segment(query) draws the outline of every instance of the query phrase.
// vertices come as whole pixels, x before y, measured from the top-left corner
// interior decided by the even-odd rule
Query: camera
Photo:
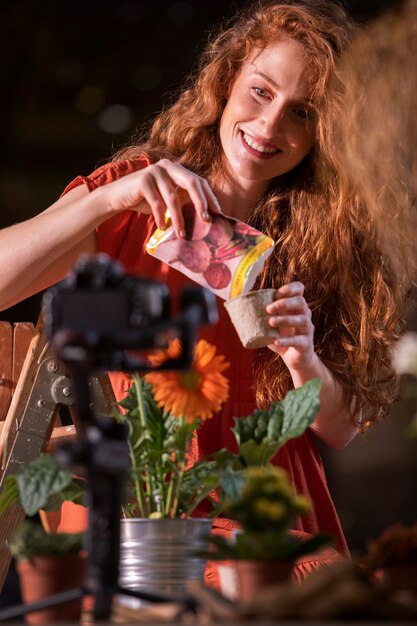
[[[121,264],[102,254],[93,257],[87,256],[81,257],[71,274],[65,279],[47,291],[43,299],[45,329],[48,337],[52,337],[58,329],[69,328],[82,332],[89,332],[93,330],[98,333],[127,332],[133,329],[147,326],[153,322],[168,318],[170,306],[169,292],[166,286],[156,281],[125,274]]]
[[[167,287],[158,281],[126,274],[122,265],[105,254],[82,255],[69,276],[46,291],[42,301],[44,330],[46,336],[54,344],[59,356],[64,360],[77,359],[77,351],[82,347],[90,353],[90,368],[127,371],[150,368],[144,361],[129,355],[126,351],[138,351],[166,347],[170,339],[176,337],[181,339],[183,346],[183,358],[170,363],[172,367],[186,367],[191,360],[192,344],[198,326],[215,323],[217,319],[217,308],[214,295],[206,289],[196,285],[183,289],[180,300],[180,313],[175,317],[171,317],[171,297]]]

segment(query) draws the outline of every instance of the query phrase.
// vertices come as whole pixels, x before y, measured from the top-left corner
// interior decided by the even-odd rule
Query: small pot
[[[290,582],[292,572],[294,565],[294,561],[254,560],[236,560],[235,563],[237,590],[239,600],[244,601],[249,601],[255,598],[259,592],[269,585],[280,582]]]
[[[19,576],[22,599],[25,604],[34,601],[47,598],[48,596],[74,588],[82,587],[84,582],[85,556],[80,554],[71,556],[38,556],[25,560],[17,561],[16,568]],[[25,619],[29,624],[38,625],[60,622],[76,622],[80,620],[82,609],[82,598],[57,606],[27,614]]]
[[[225,302],[224,305],[230,317],[243,346],[246,348],[260,348],[272,344],[279,335],[278,329],[272,328],[269,324],[270,315],[267,314],[265,308],[276,299],[276,289],[262,289],[255,291],[251,291],[245,294],[231,299]]]

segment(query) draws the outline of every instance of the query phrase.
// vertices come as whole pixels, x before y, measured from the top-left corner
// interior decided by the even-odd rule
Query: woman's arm
[[[184,236],[184,222],[179,199],[176,192],[178,186],[186,190],[189,194],[199,215],[204,219],[210,220],[209,211],[220,212],[218,202],[208,184],[205,180],[179,165],[164,159],[157,163],[118,179],[89,193],[87,187],[83,185],[71,191],[46,210],[33,218],[0,231],[0,310],[7,308],[61,279],[68,273],[81,253],[91,253],[96,251],[95,228],[111,217],[125,210],[133,210],[148,214],[152,213],[158,226],[165,228],[165,209],[169,209],[172,221],[179,237]]]
[[[345,402],[342,387],[332,374],[314,352],[311,362],[306,366],[300,369],[290,371],[295,388],[299,387],[309,380],[319,377],[322,381],[322,387],[320,395],[320,409],[311,428],[323,441],[333,448],[342,448],[349,444],[352,439],[356,436],[358,430],[352,421]]]
[[[341,448],[345,446],[354,438],[358,431],[351,419],[345,400],[342,387],[315,353],[314,346],[314,328],[311,318],[311,312],[304,297],[304,286],[297,281],[284,286],[277,290],[277,299],[271,304],[267,306],[267,311],[270,315],[270,325],[279,329],[280,335],[269,348],[281,356],[289,370],[295,387],[299,387],[313,378],[319,378],[323,381],[320,396],[320,409],[311,428],[325,443],[334,448]]]
[[[0,266],[3,270],[0,274],[0,309],[3,310],[43,289],[64,277],[69,271],[78,257],[82,252],[91,253],[96,250],[94,229],[99,219],[100,210],[84,185],[71,191],[48,209],[33,218],[0,231]]]

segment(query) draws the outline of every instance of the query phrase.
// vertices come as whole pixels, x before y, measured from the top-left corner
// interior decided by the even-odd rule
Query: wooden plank
[[[53,430],[49,441],[46,450],[51,453],[59,444],[68,443],[72,442],[77,439],[77,433],[76,429],[74,425],[68,425],[66,426],[56,426]]]
[[[41,356],[45,349],[45,342],[43,339],[41,325],[39,324],[31,340],[16,388],[6,418],[4,427],[0,436],[0,455],[3,469],[8,454],[7,447],[7,441],[16,435],[18,424],[16,421],[16,415],[18,408],[27,403],[38,369]]]
[[[16,325],[14,344],[4,344],[12,369],[9,379],[15,380],[20,372],[6,417],[0,430],[0,488],[9,474],[15,474],[22,464],[30,461],[46,448],[52,436],[52,445],[73,439],[77,428],[77,418],[74,405],[68,404],[74,425],[69,427],[58,426],[59,403],[67,399],[56,395],[60,389],[59,384],[68,384],[65,366],[53,356],[43,335],[40,321],[35,330],[28,324]],[[11,559],[10,554],[6,547],[6,541],[13,533],[24,516],[23,511],[18,507],[14,507],[2,520],[0,527],[0,591],[3,585]],[[93,409],[99,413],[109,414],[115,403],[114,393],[107,374],[99,377],[91,376],[90,383]],[[59,381],[58,388],[52,390],[54,378]],[[15,357],[11,359],[13,352]]]
[[[25,358],[29,349],[30,343],[34,335],[35,330],[33,323],[23,322],[14,324],[13,340],[12,377],[16,385],[22,369]]]
[[[13,385],[12,376],[12,340],[13,330],[11,324],[8,322],[1,321],[0,324],[0,405],[0,422],[5,420],[12,396],[12,389]]]
[[[54,427],[50,439],[50,441],[47,446],[47,451],[50,451],[56,447],[60,443],[68,442],[73,441],[77,438],[77,433],[74,425],[68,425],[66,426],[58,426]],[[4,421],[0,421],[0,435],[2,431],[4,426]]]
[[[45,342],[42,336],[41,324],[38,324],[29,346],[23,365],[0,436],[0,453],[1,457],[0,480],[1,485],[9,473],[15,473],[19,466],[14,462],[10,462],[14,452],[21,456],[21,461],[30,460],[23,456],[15,444],[20,442],[23,434],[32,448],[31,453],[33,459],[40,452],[40,445],[44,446],[45,442],[35,437],[30,432],[28,436],[20,428],[22,414],[26,409],[31,393],[33,385],[38,373],[39,367],[45,352]],[[24,514],[20,507],[13,507],[2,519],[0,526],[0,589],[2,589],[9,566],[11,558],[6,542],[12,535],[19,524],[24,518]],[[37,418],[36,413],[33,418]]]

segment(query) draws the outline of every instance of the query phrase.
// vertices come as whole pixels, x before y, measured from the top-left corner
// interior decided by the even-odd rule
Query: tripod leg
[[[95,599],[93,611],[93,618],[94,622],[99,621],[103,621],[108,620],[111,614],[113,596],[112,593],[105,589],[101,589],[95,596]]]
[[[75,588],[59,593],[53,595],[27,604],[21,604],[6,608],[0,611],[0,621],[7,621],[13,618],[20,617],[30,613],[54,607],[82,598],[87,594],[83,588]]]

